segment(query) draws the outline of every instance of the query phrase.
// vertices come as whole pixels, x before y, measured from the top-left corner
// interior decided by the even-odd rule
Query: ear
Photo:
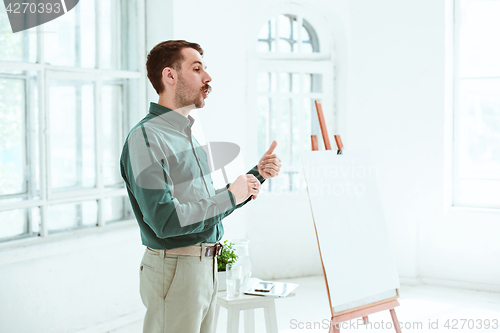
[[[173,68],[169,67],[165,67],[162,72],[162,79],[165,85],[174,85],[177,81],[177,74],[175,70]]]

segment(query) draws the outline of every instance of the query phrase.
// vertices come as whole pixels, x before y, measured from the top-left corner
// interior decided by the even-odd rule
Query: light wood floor
[[[408,328],[402,328],[403,333],[415,332],[422,333],[440,333],[444,332],[459,333],[500,332],[500,293],[492,293],[425,285],[417,286],[404,286],[400,287],[400,307],[396,308],[398,320]],[[279,333],[326,333],[330,313],[328,309],[328,301],[322,276],[280,280],[300,284],[295,297],[276,300]],[[342,333],[361,332],[396,332],[393,328],[386,328],[388,323],[393,324],[388,310],[368,316],[372,326],[357,325],[353,319],[351,328],[340,329]],[[112,333],[142,333],[142,322],[137,322],[120,329],[112,331]],[[256,333],[265,333],[264,312],[260,309],[255,311],[256,327]],[[217,333],[225,333],[227,313],[225,309],[221,308],[218,323]],[[243,314],[240,318],[240,332],[244,332],[243,327]],[[490,329],[484,329],[487,319],[490,324]],[[496,319],[497,329],[493,328]],[[449,327],[444,326],[448,321]],[[479,328],[480,323],[483,327]]]

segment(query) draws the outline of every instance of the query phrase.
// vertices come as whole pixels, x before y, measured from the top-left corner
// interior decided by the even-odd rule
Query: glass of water
[[[242,266],[236,263],[226,265],[226,273],[227,295],[230,297],[237,297],[240,293],[241,284],[242,280]]]

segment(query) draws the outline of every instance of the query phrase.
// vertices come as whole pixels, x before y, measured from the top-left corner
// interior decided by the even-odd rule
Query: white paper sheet
[[[350,308],[347,304],[352,302],[363,303],[363,299],[369,299],[388,292],[392,295],[394,290],[399,287],[399,279],[392,253],[376,180],[378,173],[377,168],[371,164],[366,152],[345,151],[343,155],[337,155],[335,151],[316,151],[303,154],[301,158],[314,219],[316,226],[331,299],[333,307]]]

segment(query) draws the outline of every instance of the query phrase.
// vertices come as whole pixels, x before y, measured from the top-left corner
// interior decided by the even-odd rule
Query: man
[[[252,199],[257,199],[263,180],[278,176],[282,162],[273,152],[277,144],[275,140],[256,166],[245,175],[241,175],[232,183],[221,189],[214,190],[206,153],[190,132],[194,120],[189,114],[191,110],[203,107],[211,89],[208,84],[211,80],[202,57],[203,51],[198,44],[181,41],[166,41],[155,46],[148,55],[147,64],[148,77],[159,96],[159,103],[151,103],[148,115],[131,130],[124,145],[120,162],[122,176],[126,183],[129,197],[140,228],[142,243],[147,247],[140,266],[140,292],[142,300],[147,309],[144,324],[144,332],[201,333],[213,332],[217,287],[217,267],[216,256],[220,250],[218,242],[223,236],[222,219]]]

